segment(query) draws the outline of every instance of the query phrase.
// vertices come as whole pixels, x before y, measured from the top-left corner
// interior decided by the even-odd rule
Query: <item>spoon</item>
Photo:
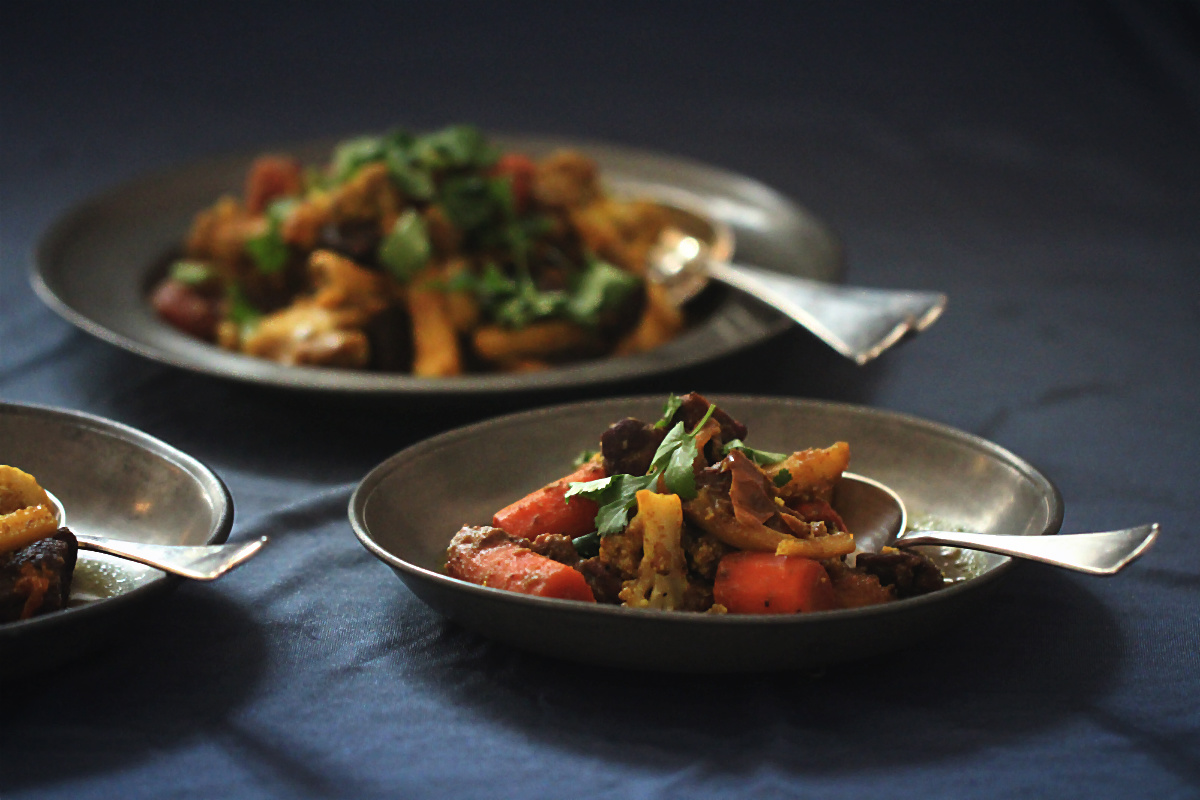
[[[214,580],[249,559],[266,543],[267,537],[247,542],[197,546],[169,545],[135,542],[82,533],[75,533],[79,549],[105,553],[154,567],[169,573],[196,580],[205,581]]]
[[[741,290],[781,311],[844,356],[862,366],[902,339],[927,329],[941,315],[948,298],[942,293],[843,286],[797,277],[752,266],[728,262],[732,249],[732,231],[725,224],[672,204],[659,203],[672,221],[647,256],[649,278],[665,286],[672,302],[678,306],[695,296],[712,279]]]
[[[846,472],[836,487],[833,504],[855,536],[856,552],[877,552],[885,546],[903,548],[922,545],[939,545],[986,551],[1003,555],[1034,560],[1069,569],[1097,575],[1112,575],[1146,552],[1158,537],[1159,525],[1155,523],[1114,531],[1046,536],[1035,536],[906,530],[907,514],[903,501],[892,489],[876,481]]]
[[[207,581],[216,579],[244,562],[260,550],[267,541],[267,537],[248,542],[193,546],[156,544],[117,539],[87,533],[73,532],[77,541],[79,549],[104,553],[147,565],[169,573],[195,580]],[[66,514],[62,503],[51,493],[47,491],[61,527],[66,525]]]

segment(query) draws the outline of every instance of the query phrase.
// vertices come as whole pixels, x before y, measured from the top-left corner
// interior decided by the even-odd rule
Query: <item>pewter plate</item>
[[[223,543],[230,533],[234,512],[230,494],[221,479],[196,459],[138,430],[95,416],[40,406],[0,403],[0,462],[28,471],[61,502],[70,529],[121,539],[164,544],[197,545]],[[55,664],[80,654],[100,643],[118,625],[126,626],[131,617],[182,580],[152,568],[99,553],[79,551],[69,608],[0,626],[0,677]]]
[[[606,426],[626,416],[656,420],[664,398],[656,396],[562,405],[499,418],[440,435],[398,453],[372,470],[357,487],[348,506],[351,525],[363,546],[391,568],[420,599],[449,618],[485,636],[546,655],[600,665],[679,672],[729,672],[818,667],[890,651],[957,624],[1011,566],[1011,559],[990,554],[947,551],[936,554],[957,582],[938,593],[869,608],[782,616],[708,615],[641,610],[527,596],[458,581],[443,574],[445,548],[462,524],[487,524],[495,510],[570,471],[573,458],[583,449],[594,449]],[[749,426],[748,443],[771,451],[792,450],[844,440],[850,443],[852,471],[887,483],[899,492],[913,516],[976,531],[1017,535],[1056,534],[1064,514],[1060,494],[1048,479],[1029,464],[995,444],[941,424],[861,406],[777,398],[713,396],[712,400]]]
[[[538,373],[478,375],[429,380],[404,374],[288,366],[229,352],[185,335],[158,320],[146,302],[153,266],[182,241],[195,214],[225,193],[239,193],[253,154],[214,159],[141,178],[87,201],[63,216],[42,236],[34,254],[30,280],[41,299],[71,323],[105,341],[156,361],[201,373],[282,388],[364,394],[469,398],[524,391],[569,389],[655,375],[707,361],[763,341],[787,329],[791,323],[775,311],[741,294],[713,287],[714,306],[680,338],[645,354],[587,362]],[[810,279],[839,280],[843,264],[840,244],[826,226],[784,196],[751,178],[684,159],[610,145],[530,136],[496,136],[497,145],[539,156],[561,147],[575,147],[596,158],[610,191],[624,195],[640,195],[682,205],[728,225],[733,231],[739,259]],[[326,160],[334,141],[270,148],[272,152],[291,152],[310,164]]]

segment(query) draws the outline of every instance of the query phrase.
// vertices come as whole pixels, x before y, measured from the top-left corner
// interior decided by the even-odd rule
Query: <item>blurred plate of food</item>
[[[783,195],[753,179],[686,159],[606,144],[533,136],[485,136],[467,125],[417,136],[404,131],[278,148],[252,155],[217,158],[143,177],[84,202],[51,225],[36,247],[30,278],[40,297],[68,321],[112,344],[155,360],[197,372],[277,387],[373,394],[463,396],[580,387],[655,375],[730,354],[788,329],[788,320],[749,297],[714,286],[682,310],[672,308],[645,277],[645,255],[677,206],[713,221],[709,229],[693,233],[709,240],[722,258],[734,254],[765,267],[816,280],[838,280],[842,269],[841,245],[825,225]]]
[[[0,542],[19,545],[0,554],[0,675],[9,675],[55,664],[92,649],[128,620],[182,580],[152,568],[101,553],[76,550],[69,530],[100,535],[115,539],[173,545],[202,545],[224,543],[232,529],[233,502],[222,480],[196,459],[143,432],[93,415],[33,405],[0,402],[0,515]],[[34,533],[37,492],[48,491],[64,511],[66,533],[52,521],[42,536],[29,544],[19,540],[21,533]]]
[[[662,397],[639,397],[570,404],[505,416],[434,437],[394,455],[367,475],[352,496],[348,514],[359,541],[434,610],[484,636],[545,655],[602,665],[683,672],[728,672],[820,667],[912,646],[963,621],[1013,563],[1003,556],[952,549],[929,550],[922,565],[908,552],[852,560],[845,529],[853,530],[855,509],[837,498],[836,482],[845,468],[895,488],[917,523],[1013,535],[1056,534],[1062,519],[1062,501],[1055,486],[1031,465],[993,443],[937,423],[878,409],[829,402],[738,396],[710,398],[719,410],[704,418],[709,402],[692,394],[683,405],[664,410]],[[771,573],[783,562],[799,577],[778,593],[757,594],[763,584],[741,578]],[[576,496],[557,495],[557,511],[546,498],[573,482]],[[573,504],[593,500],[580,527]],[[529,529],[550,519],[550,528],[567,536]],[[663,523],[673,502],[673,523]]]

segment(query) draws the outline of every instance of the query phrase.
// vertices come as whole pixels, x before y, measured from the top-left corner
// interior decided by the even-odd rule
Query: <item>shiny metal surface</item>
[[[861,365],[869,362],[903,339],[923,331],[939,318],[948,300],[944,293],[885,289],[836,285],[729,261],[709,248],[704,237],[670,228],[650,255],[650,276],[668,287],[679,306],[704,288],[710,278],[734,287],[772,306],[815,335],[843,356]]]
[[[724,672],[817,667],[899,648],[960,622],[1013,563],[1010,558],[982,552],[943,565],[957,582],[938,593],[868,608],[783,616],[714,615],[658,612],[525,596],[458,581],[443,574],[445,550],[451,537],[463,524],[487,524],[495,510],[568,472],[578,451],[594,447],[608,424],[627,416],[654,420],[661,412],[663,397],[653,396],[571,404],[502,417],[437,436],[396,454],[370,472],[355,490],[349,505],[349,520],[359,540],[432,608],[480,634],[547,655],[598,664],[669,671]],[[1062,520],[1061,498],[1052,483],[1032,466],[997,445],[943,425],[887,411],[851,405],[778,398],[710,397],[748,426],[750,445],[775,452],[849,441],[854,472],[889,485],[899,493],[915,517],[941,519],[947,526],[1032,537],[1056,532]]]
[[[937,545],[976,550],[1033,560],[1072,570],[1098,575],[1113,575],[1138,558],[1152,546],[1159,533],[1159,524],[1153,523],[1115,531],[1058,535],[1050,537],[1013,536],[1002,533],[980,533],[907,529],[907,512],[900,496],[881,483],[846,472],[838,486],[835,507],[848,510],[843,517],[856,539],[856,552],[878,552],[883,546],[904,547]]]
[[[1159,533],[1159,524],[1152,523],[1121,530],[1102,532],[1071,534],[1029,540],[1005,535],[932,531],[909,531],[900,535],[893,544],[898,547],[908,547],[924,545],[938,545],[979,550],[1033,560],[1068,569],[1098,575],[1113,575],[1138,558],[1152,546]]]
[[[186,546],[131,542],[78,532],[76,536],[80,549],[104,553],[127,559],[189,579],[205,581],[214,580],[240,565],[257,553],[267,541],[266,537],[249,542],[201,546]]]
[[[236,380],[291,389],[436,398],[484,398],[500,393],[574,388],[650,376],[708,361],[763,341],[787,329],[790,323],[771,309],[733,291],[714,299],[713,307],[678,338],[648,352],[632,356],[597,360],[534,373],[470,375],[432,380],[404,374],[315,367],[295,367],[233,353],[185,335],[156,319],[146,299],[154,265],[181,243],[196,213],[224,194],[239,193],[255,153],[208,160],[137,179],[86,201],[63,216],[43,234],[35,251],[30,280],[39,297],[66,320],[98,338],[142,356],[183,369]],[[604,144],[531,136],[496,136],[497,146],[538,156],[566,147],[580,149],[596,159],[608,189],[615,195],[646,197],[694,210],[736,234],[739,257],[770,268],[819,281],[837,281],[843,272],[840,242],[822,222],[781,194],[747,177],[685,159]],[[327,159],[334,140],[263,148],[272,152],[290,152],[309,164]]]
[[[221,479],[196,459],[138,430],[96,416],[40,406],[0,403],[0,462],[15,465],[35,476],[41,485],[54,494],[66,512],[66,521],[73,532],[142,544],[174,546],[206,546],[226,542],[232,527],[234,508],[228,491]],[[158,596],[178,585],[179,578],[137,563],[99,553],[80,552],[72,584],[71,605],[67,609],[0,626],[0,676],[61,662],[100,643],[116,625],[125,627]]]

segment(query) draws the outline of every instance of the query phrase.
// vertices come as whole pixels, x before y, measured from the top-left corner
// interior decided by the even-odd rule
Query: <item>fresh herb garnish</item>
[[[757,464],[761,466],[771,466],[786,460],[788,454],[759,450],[748,447],[739,439],[734,439],[724,445],[722,454],[727,455],[734,450],[739,450]]]
[[[655,423],[654,427],[660,429],[666,427],[679,409],[681,408],[683,401],[681,397],[671,393],[666,401],[661,418]]]
[[[189,286],[197,286],[205,284],[215,277],[213,270],[206,264],[197,261],[187,260],[174,261],[169,270],[169,274],[172,279]]]
[[[383,160],[386,156],[385,137],[365,136],[342,141],[334,150],[331,159],[332,180],[339,184],[351,179],[363,166]]]
[[[431,253],[431,246],[422,217],[413,209],[409,209],[399,216],[390,232],[380,245],[378,255],[380,263],[400,282],[407,282],[428,263]]]
[[[226,300],[228,307],[226,317],[240,327],[243,336],[247,334],[257,326],[264,314],[251,303],[239,285],[231,282],[226,289]]]
[[[587,482],[572,482],[564,497],[581,496],[597,501],[599,509],[595,519],[597,534],[601,537],[619,533],[628,525],[628,514],[636,505],[636,493],[642,490],[656,491],[659,478],[670,492],[679,495],[682,500],[692,500],[697,494],[693,464],[700,453],[695,438],[716,409],[712,404],[691,433],[686,432],[682,420],[673,427],[656,451],[646,475],[636,476],[622,473]]]
[[[791,481],[792,477],[791,473],[786,469],[782,469],[773,477],[773,482],[776,487],[782,487],[786,485]]]
[[[579,453],[573,461],[573,465],[578,468],[591,461],[596,456],[598,451],[586,449]]]
[[[565,307],[571,319],[584,325],[593,326],[599,323],[600,315],[605,311],[623,304],[640,285],[639,279],[631,274],[595,257],[589,257],[587,266]]]
[[[265,214],[267,222],[266,230],[259,235],[246,239],[245,248],[259,271],[265,274],[273,274],[278,272],[286,265],[291,252],[282,237],[282,225],[299,201],[295,198],[288,197],[275,200],[268,207]]]

